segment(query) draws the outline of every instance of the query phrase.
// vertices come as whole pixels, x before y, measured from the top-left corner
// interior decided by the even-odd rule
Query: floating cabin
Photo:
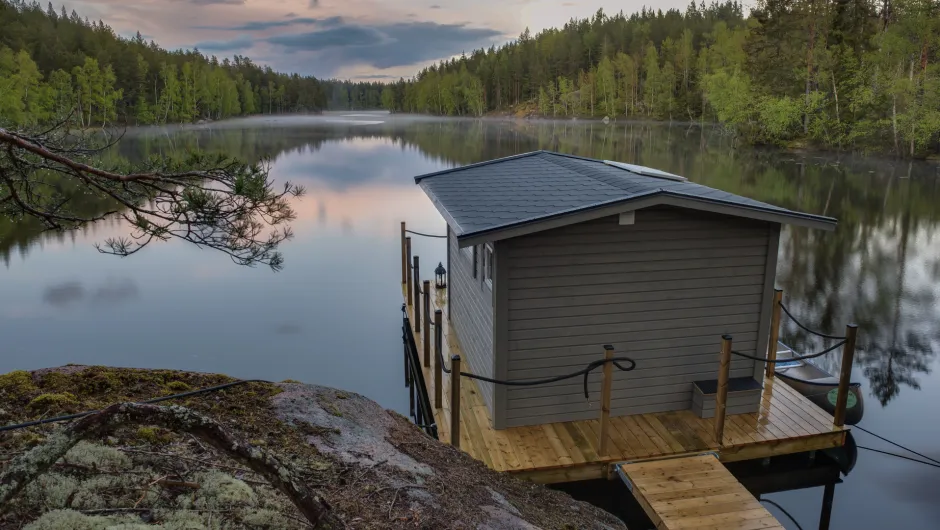
[[[687,181],[682,177],[640,166],[539,151],[415,177],[447,223],[447,287],[430,292],[423,305],[402,226],[406,318],[417,349],[424,343],[424,364],[412,375],[435,399],[432,410],[440,439],[453,443],[496,470],[514,472],[537,482],[563,482],[611,476],[617,463],[712,452],[724,462],[842,446],[846,432],[830,416],[767,372],[764,362],[731,355],[722,430],[714,428],[723,335],[731,336],[734,350],[762,358],[770,351],[775,274],[781,225],[786,224],[833,231],[835,219],[793,211]],[[535,386],[510,386],[459,377],[459,439],[451,440],[452,377],[439,375],[439,361],[459,354],[463,371],[493,379],[516,382],[554,377],[576,371],[605,356],[605,345],[636,362],[634,371],[611,370],[608,419],[601,414],[603,369],[589,374],[586,400],[581,377]],[[432,313],[439,308],[440,351],[429,355]]]

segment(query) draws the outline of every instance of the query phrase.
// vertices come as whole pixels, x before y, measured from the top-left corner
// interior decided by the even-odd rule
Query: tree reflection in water
[[[940,213],[937,167],[928,164],[863,158],[849,155],[821,155],[738,148],[716,128],[684,125],[558,121],[528,122],[389,118],[380,125],[360,125],[310,120],[247,120],[200,128],[132,130],[110,156],[130,160],[195,148],[219,151],[253,161],[265,156],[276,159],[290,153],[309,152],[310,172],[337,190],[366,185],[377,176],[371,171],[318,172],[318,164],[345,165],[355,161],[327,161],[314,156],[323,144],[357,138],[389,140],[446,165],[460,165],[540,149],[640,164],[687,176],[690,180],[785,207],[836,217],[841,222],[835,232],[825,233],[798,228],[785,228],[781,241],[777,280],[793,313],[810,327],[839,334],[847,322],[856,321],[861,329],[856,361],[872,392],[885,406],[906,388],[918,389],[920,376],[930,373],[940,336],[933,285],[940,279],[940,256],[933,243]],[[14,251],[24,257],[41,239],[35,223],[0,220],[0,256],[8,262]],[[818,351],[827,345],[785,321],[781,338],[800,352]],[[819,361],[826,369],[837,372],[840,355],[836,352]],[[105,204],[82,204],[88,211],[103,211]],[[410,175],[401,175],[401,186],[411,185]]]

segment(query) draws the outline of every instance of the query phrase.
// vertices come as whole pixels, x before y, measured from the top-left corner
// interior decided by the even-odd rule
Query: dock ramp
[[[617,464],[616,471],[652,521],[658,530],[748,530],[771,529],[785,529],[736,478],[724,467],[713,453]]]

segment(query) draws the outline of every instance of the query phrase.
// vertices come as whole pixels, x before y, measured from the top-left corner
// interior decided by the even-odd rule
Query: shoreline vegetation
[[[691,3],[684,11],[643,9],[638,13],[609,15],[603,12],[534,34],[527,30],[507,45],[482,49],[428,67],[410,79],[389,83],[330,80],[275,72],[237,54],[231,59],[204,55],[198,50],[169,52],[139,35],[124,39],[103,23],[23,0],[0,0],[0,119],[7,127],[33,128],[67,120],[75,127],[200,123],[241,116],[320,113],[325,110],[385,109],[393,112],[466,117],[499,116],[671,121],[719,124],[738,145],[766,145],[892,155],[905,158],[924,158],[940,156],[940,0],[794,0],[760,0],[749,12],[737,1]]]
[[[277,383],[251,382],[210,393],[184,396],[156,405],[133,404],[154,397],[174,395],[235,381],[225,375],[188,372],[70,365],[65,367],[0,374],[0,426],[89,410],[105,410],[69,424],[48,424],[15,430],[0,437],[0,500],[0,526],[39,530],[90,530],[106,527],[176,530],[204,530],[210,528],[282,529],[459,528],[626,528],[620,521],[600,509],[553,490],[492,471],[460,451],[426,436],[406,418],[356,394],[292,381]]]
[[[935,0],[906,0],[882,1],[761,0],[749,14],[740,2],[691,3],[685,11],[647,9],[628,15],[621,13],[609,16],[600,10],[591,18],[570,21],[561,29],[547,29],[533,36],[527,29],[517,40],[499,48],[481,49],[427,68],[412,79],[390,84],[380,95],[387,110],[444,115],[479,116],[523,107],[545,117],[635,118],[719,123],[743,143],[763,145],[802,145],[849,151],[886,153],[901,157],[920,158],[940,153],[940,3]]]

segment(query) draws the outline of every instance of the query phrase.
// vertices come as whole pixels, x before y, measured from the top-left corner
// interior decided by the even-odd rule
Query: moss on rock
[[[48,413],[72,411],[76,408],[79,403],[75,395],[67,392],[61,393],[49,393],[41,394],[30,401],[28,405],[29,408],[35,410],[48,414]]]

